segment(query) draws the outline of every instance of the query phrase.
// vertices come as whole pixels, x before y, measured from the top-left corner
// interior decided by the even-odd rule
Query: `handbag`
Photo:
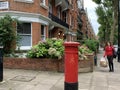
[[[102,57],[100,60],[100,66],[103,67],[107,67],[108,66],[107,59],[106,61],[105,57]]]
[[[116,58],[117,57],[117,53],[114,49],[113,51],[113,58]]]

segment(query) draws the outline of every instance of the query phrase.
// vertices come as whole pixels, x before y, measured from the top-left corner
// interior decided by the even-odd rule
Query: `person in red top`
[[[109,68],[109,72],[114,72],[114,68],[113,59],[113,52],[114,48],[109,41],[108,43],[107,41],[105,48],[104,58],[106,56],[107,56]]]

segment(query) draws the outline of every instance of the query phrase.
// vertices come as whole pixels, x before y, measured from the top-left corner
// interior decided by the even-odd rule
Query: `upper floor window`
[[[52,5],[53,4],[49,3],[49,12],[52,13]]]
[[[62,14],[63,18],[63,21],[67,23],[67,17],[68,19],[67,12],[65,10]]]
[[[21,2],[32,3],[35,1],[33,0],[13,0],[16,1]]]
[[[74,17],[72,16],[71,21],[71,25],[73,29],[74,26]]]
[[[70,27],[72,24],[72,16],[70,14]]]
[[[45,0],[41,0],[41,4],[46,5],[46,4]]]
[[[57,10],[57,14],[58,18],[61,18],[61,7],[59,6]]]
[[[48,6],[46,6],[46,0],[40,0],[40,7],[41,5],[44,9],[48,9]]]
[[[44,25],[41,25],[41,40],[44,41],[45,41],[46,37],[46,30]]]

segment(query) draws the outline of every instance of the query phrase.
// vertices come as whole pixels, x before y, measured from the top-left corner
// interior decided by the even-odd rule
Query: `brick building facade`
[[[83,40],[86,39],[96,39],[96,36],[94,31],[92,25],[88,16],[87,9],[84,8],[84,0],[78,0],[79,2],[78,16],[78,33],[80,33],[81,38],[79,38]]]
[[[4,16],[8,13],[11,17],[16,18],[22,23],[20,24],[16,24],[16,32],[20,35],[21,39],[19,42],[21,50],[22,49],[29,49],[34,45],[38,43],[39,41],[43,41],[47,38],[59,38],[64,39],[67,41],[75,41],[77,40],[77,36],[76,36],[78,28],[78,24],[77,20],[78,16],[78,7],[77,0],[0,0],[0,16]]]

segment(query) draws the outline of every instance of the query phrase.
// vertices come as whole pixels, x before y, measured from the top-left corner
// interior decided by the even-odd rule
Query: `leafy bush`
[[[78,51],[79,59],[82,60],[87,60],[87,59],[86,55],[93,54],[93,51],[88,48],[84,43],[82,46],[79,46]]]
[[[56,58],[61,59],[63,56],[64,49],[63,44],[63,40],[59,39],[58,39],[52,38],[54,39],[48,39],[44,42],[39,42],[37,45],[33,46],[31,50],[29,52],[28,50],[27,57],[32,58]]]
[[[32,49],[28,51],[27,56],[27,57],[32,58],[57,58],[58,60],[62,58],[64,53],[64,51],[63,40],[59,39],[52,38],[54,39],[48,39],[44,42],[40,42],[36,45],[32,47]],[[78,52],[80,61],[81,59],[86,60],[87,60],[87,59],[86,55],[91,54],[93,54],[93,50],[92,52],[86,45],[81,45],[83,46],[79,46]]]
[[[90,39],[85,40],[85,43],[84,43],[90,50],[95,51],[98,49],[99,45],[98,41],[96,40]]]
[[[17,37],[14,25],[15,22],[17,22],[17,20],[12,18],[8,15],[7,15],[4,17],[0,18],[0,45],[4,46],[3,47],[4,53],[11,53],[13,50],[12,46],[13,48],[13,44],[17,39]]]

